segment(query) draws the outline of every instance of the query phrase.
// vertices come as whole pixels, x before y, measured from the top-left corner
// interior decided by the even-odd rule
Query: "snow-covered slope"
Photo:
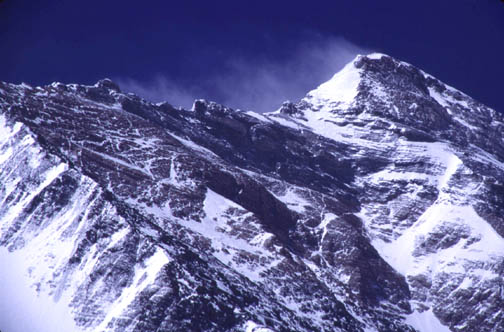
[[[54,84],[43,88],[0,83],[0,240],[3,270],[17,258],[20,262],[7,279],[9,286],[0,291],[39,297],[38,303],[55,302],[54,316],[62,318],[59,326],[50,319],[37,321],[37,330],[132,331],[500,331],[504,326],[504,135],[503,116],[410,65],[381,54],[361,56],[297,103],[285,103],[278,111],[267,114],[237,111],[198,99],[191,110],[176,109],[167,104],[153,104],[123,92],[108,79],[91,86]],[[24,327],[6,316],[0,318],[0,328],[5,332],[21,331]],[[32,315],[43,305],[35,304],[14,313]]]

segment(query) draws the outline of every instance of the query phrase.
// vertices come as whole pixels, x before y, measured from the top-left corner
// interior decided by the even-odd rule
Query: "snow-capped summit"
[[[356,67],[355,63],[360,57],[359,55],[355,60],[349,63],[329,80],[307,94],[304,100],[316,107],[325,108],[329,108],[337,106],[341,108],[348,108],[357,96],[359,84],[360,84],[362,75],[360,69]]]
[[[120,331],[357,331],[362,332],[499,331],[504,328],[504,135],[504,116],[413,66],[382,54],[359,55],[339,72],[297,102],[285,102],[277,112],[264,114],[236,111],[219,104],[197,99],[191,112],[174,108],[167,103],[154,104],[123,92],[112,81],[105,79],[92,86],[55,84],[43,87],[0,83],[0,270],[5,271],[0,288],[0,309],[7,308],[9,317],[43,317],[32,322],[31,330]],[[0,329],[8,332],[16,326],[16,320],[0,320]],[[45,318],[47,305],[56,302],[51,315]]]

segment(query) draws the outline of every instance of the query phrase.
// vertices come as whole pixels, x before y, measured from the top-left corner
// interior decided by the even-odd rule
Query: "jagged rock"
[[[496,331],[504,328],[503,294],[504,252],[504,116],[410,65],[381,54],[358,56],[341,71],[297,103],[285,102],[278,111],[261,115],[234,110],[206,100],[196,100],[191,111],[173,108],[169,103],[153,104],[122,90],[107,78],[92,86],[55,84],[43,87],[0,83],[0,246],[8,248],[30,275],[24,282],[36,293],[58,300],[69,312],[76,331],[386,331]]]

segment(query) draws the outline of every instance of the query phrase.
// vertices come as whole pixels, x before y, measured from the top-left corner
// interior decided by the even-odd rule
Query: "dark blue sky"
[[[174,104],[186,104],[194,97],[204,97],[236,107],[256,109],[260,111],[273,110],[285,99],[297,99],[329,77],[356,53],[376,51],[385,53],[415,65],[499,111],[504,111],[503,85],[504,81],[504,3],[498,0],[386,1],[369,0],[327,1],[129,1],[64,1],[4,0],[0,5],[0,80],[38,85],[58,81],[90,84],[105,76],[120,81],[124,89],[135,91],[151,99],[165,99]]]

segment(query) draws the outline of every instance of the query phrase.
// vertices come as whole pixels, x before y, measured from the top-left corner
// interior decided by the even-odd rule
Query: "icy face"
[[[285,103],[277,112],[261,115],[239,112],[211,102],[197,99],[191,112],[172,108],[168,103],[153,104],[122,92],[108,79],[91,86],[55,84],[36,88],[0,83],[0,244],[6,257],[22,257],[23,264],[17,267],[26,278],[18,292],[30,291],[59,308],[57,315],[84,331],[422,331],[492,331],[503,327],[504,211],[504,122],[501,115],[410,65],[380,54],[359,57],[297,103]]]

